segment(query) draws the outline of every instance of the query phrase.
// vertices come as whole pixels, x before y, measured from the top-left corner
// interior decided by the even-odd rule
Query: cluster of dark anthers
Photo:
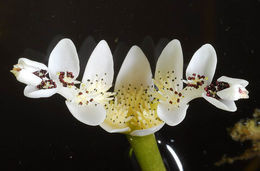
[[[33,72],[33,74],[41,78],[42,79],[46,77],[48,77],[47,72],[46,70],[40,69],[42,70]]]
[[[57,87],[56,83],[52,80],[43,80],[38,86],[37,84],[37,88],[40,89],[49,89],[56,88]]]
[[[74,84],[73,82],[70,83],[65,81],[65,79],[64,81],[65,76],[69,78],[73,79],[74,77],[74,76],[72,72],[66,72],[66,75],[65,74],[65,72],[60,72],[59,79],[61,83],[62,83],[64,87],[71,86],[75,85]]]
[[[33,72],[33,74],[37,76],[42,79],[42,80],[40,84],[36,86],[39,89],[49,89],[56,88],[57,86],[55,82],[49,78],[48,72],[45,70],[41,69],[41,70]]]
[[[230,85],[228,83],[224,82],[222,82],[216,81],[215,84],[211,84],[203,89],[207,92],[206,94],[207,96],[212,97],[218,99],[220,99],[220,97],[216,95],[217,92],[230,87]]]
[[[190,75],[187,79],[191,81],[191,80],[195,80],[197,77],[199,81],[197,81],[194,83],[187,83],[187,86],[196,88],[197,89],[204,84],[204,82],[205,76],[203,75],[199,75],[198,73],[198,75],[194,73],[193,73],[191,77]]]

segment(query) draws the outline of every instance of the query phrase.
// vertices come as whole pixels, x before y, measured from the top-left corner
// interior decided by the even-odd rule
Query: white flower
[[[14,65],[13,69],[11,71],[16,77],[17,80],[22,83],[29,85],[34,85],[36,86],[40,84],[42,80],[42,78],[41,77],[45,75],[47,72],[48,69],[47,66],[41,63],[24,58],[19,58],[18,60],[18,64]],[[39,72],[39,74],[38,76],[36,73]],[[40,72],[38,71],[42,71]],[[45,72],[46,70],[46,73]]]
[[[102,123],[106,117],[106,111],[104,107],[112,98],[110,96],[114,94],[107,92],[112,85],[114,72],[113,67],[113,59],[112,54],[108,45],[105,40],[101,40],[98,44],[92,53],[89,59],[85,70],[80,88],[75,88],[74,94],[71,98],[67,99],[66,104],[68,108],[74,117],[80,121],[86,124],[91,125],[98,125]]]
[[[20,58],[18,61],[18,64],[16,64],[11,72],[16,76],[17,80],[28,85],[24,88],[24,95],[31,98],[49,97],[56,93],[60,94],[67,98],[71,94],[69,89],[74,86],[75,80],[79,73],[79,62],[78,57],[75,46],[71,40],[67,39],[61,39],[52,51],[49,58],[48,67],[41,63],[24,58]]]
[[[201,47],[193,56],[190,62],[186,71],[186,75],[188,79],[187,82],[188,87],[193,87],[197,89],[194,94],[194,97],[202,97],[212,104],[221,109],[228,111],[236,111],[237,109],[236,105],[235,105],[234,101],[243,98],[248,98],[248,92],[245,88],[249,83],[245,80],[241,79],[237,79],[223,76],[218,79],[215,83],[211,83],[215,72],[217,61],[216,53],[214,49],[211,45],[207,44]],[[200,84],[202,80],[204,84]]]
[[[116,80],[115,87],[115,94],[114,100],[112,100],[106,105],[107,115],[105,120],[100,126],[107,131],[111,133],[120,132],[129,134],[135,136],[143,136],[154,133],[160,129],[165,123],[158,118],[156,110],[158,102],[152,97],[153,85],[152,79],[152,75],[149,63],[146,57],[140,48],[134,45],[129,51],[122,65]]]
[[[182,78],[183,74],[183,56],[181,46],[179,40],[173,40],[169,42],[162,52],[158,59],[156,66],[155,77],[154,81],[159,93],[156,94],[156,96],[160,101],[157,111],[159,118],[169,125],[173,126],[178,124],[184,119],[186,115],[186,111],[188,108],[188,104],[187,98],[189,94],[183,90],[183,82]]]
[[[186,80],[182,80],[183,60],[183,56],[181,46],[178,40],[172,40],[163,50],[157,62],[154,82],[159,92],[155,95],[160,101],[157,111],[159,118],[169,125],[173,126],[178,124],[185,118],[188,107],[188,103],[195,98],[203,97],[216,106],[222,109],[235,112],[236,108],[234,101],[240,98],[248,98],[248,93],[245,87],[248,83],[246,80],[236,79],[225,77],[219,78],[215,85],[211,84],[215,71],[217,62],[217,58],[215,50],[210,44],[206,44],[196,51],[189,64],[186,71]],[[183,82],[187,84],[183,89]]]
[[[202,95],[207,101],[219,108],[228,111],[236,111],[237,109],[236,105],[235,105],[234,101],[241,99],[244,99],[249,98],[248,93],[248,91],[244,88],[248,85],[248,81],[242,79],[232,78],[224,76],[223,76],[218,79],[217,80],[215,84],[211,84],[205,88],[205,92]]]

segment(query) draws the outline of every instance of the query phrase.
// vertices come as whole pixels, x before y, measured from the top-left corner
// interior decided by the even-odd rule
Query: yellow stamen
[[[149,90],[144,88],[141,86],[137,88],[130,85],[120,88],[116,93],[114,100],[110,101],[108,105],[106,105],[107,114],[106,118],[104,122],[112,126],[112,127],[120,129],[121,128],[130,127],[131,131],[136,130],[148,129],[149,128],[160,125],[163,122],[158,118],[156,110],[159,101],[152,99],[152,94],[148,92]]]

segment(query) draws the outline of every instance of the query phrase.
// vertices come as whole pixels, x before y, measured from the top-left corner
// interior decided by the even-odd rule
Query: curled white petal
[[[107,124],[104,122],[100,124],[100,128],[101,127],[106,131],[110,133],[120,133],[129,132],[130,130],[130,128],[128,127],[122,128],[118,128],[111,126],[113,125]]]
[[[187,68],[186,73],[186,77],[187,79],[190,75],[191,77],[193,73],[206,76],[209,79],[205,81],[207,82],[206,83],[210,84],[212,80],[215,72],[217,62],[217,58],[216,53],[213,47],[209,44],[206,44],[204,45],[196,51],[191,60]]]
[[[248,93],[248,91],[243,87],[241,85],[235,84],[236,85],[231,85],[231,87],[227,88],[217,92],[217,95],[222,99],[235,101],[240,99],[241,98],[249,98]]]
[[[69,110],[76,119],[83,123],[88,125],[95,126],[100,124],[105,120],[106,114],[105,108],[100,104],[94,104],[82,105],[82,106],[72,102],[66,101],[66,104]]]
[[[42,69],[47,71],[48,69],[46,65],[42,63],[37,62],[32,60],[30,60],[26,58],[19,58],[18,61],[18,65],[22,66],[24,69],[28,69],[27,70],[32,72]]]
[[[183,86],[182,78],[183,76],[183,55],[181,45],[179,41],[175,39],[168,43],[166,47],[163,50],[160,56],[159,57],[156,65],[155,80],[159,80],[160,75],[165,76],[170,72],[173,76],[174,79],[176,76],[176,81],[175,79],[174,84],[177,89],[177,90],[181,90]],[[178,87],[176,86],[179,85]]]
[[[248,81],[243,79],[233,78],[225,76],[221,76],[221,77],[217,79],[217,81],[222,82],[226,82],[232,84],[238,84],[244,86],[242,87],[246,87],[249,83]]]
[[[237,110],[237,108],[234,102],[235,101],[228,100],[224,100],[222,99],[218,100],[214,98],[207,96],[204,94],[201,96],[210,103],[217,107],[217,108],[228,111],[233,112]]]
[[[49,97],[56,93],[57,92],[57,88],[47,89],[39,89],[35,86],[27,85],[24,90],[24,94],[26,97],[33,98],[42,98]]]
[[[50,76],[51,79],[58,79],[58,77],[57,73],[60,72],[72,72],[76,79],[79,73],[79,61],[76,49],[73,43],[70,39],[62,39],[62,40],[58,42],[58,43],[52,51],[50,55],[48,64]]]
[[[189,106],[190,105],[184,104],[179,107],[173,106],[165,102],[161,102],[158,106],[157,111],[158,117],[162,120],[167,124],[171,126],[173,126],[177,125],[183,121],[186,115],[186,112]]]
[[[16,73],[15,75],[18,81],[25,84],[29,85],[33,85],[35,86],[40,84],[42,80],[41,78],[35,75],[31,72],[27,70],[23,69],[17,72]]]
[[[152,134],[160,130],[164,125],[164,123],[162,123],[162,124],[155,126],[151,128],[139,130],[135,130],[130,133],[130,135],[135,136],[144,136]]]
[[[115,83],[115,90],[117,90],[121,88],[121,86],[130,84],[134,86],[139,86],[142,84],[144,87],[153,85],[152,84],[152,75],[150,66],[149,62],[144,54],[141,49],[137,46],[133,46],[129,51],[121,67]]]
[[[86,83],[88,79],[93,80],[99,79],[103,78],[104,82],[106,82],[107,86],[111,87],[112,85],[113,78],[114,74],[113,66],[113,59],[111,51],[106,41],[105,40],[101,40],[95,48],[91,55],[89,59],[86,67],[84,73],[83,77],[82,82]]]

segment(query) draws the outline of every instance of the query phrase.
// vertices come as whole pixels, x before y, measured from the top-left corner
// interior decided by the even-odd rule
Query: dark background
[[[141,46],[151,62],[153,70],[155,64],[154,59],[159,53],[158,48],[154,52],[153,47],[165,45],[166,40],[179,39],[182,45],[184,55],[185,69],[193,53],[206,42],[214,46],[218,56],[218,64],[215,79],[223,75],[247,79],[250,83],[247,88],[250,92],[250,99],[237,101],[238,109],[234,114],[217,109],[202,99],[192,101],[187,113],[186,119],[179,125],[175,127],[164,126],[156,135],[164,143],[170,144],[178,155],[185,170],[242,170],[250,164],[253,160],[238,162],[220,167],[215,167],[214,163],[224,154],[231,156],[240,154],[250,143],[241,144],[232,140],[227,133],[226,129],[242,118],[250,117],[254,109],[260,106],[258,101],[259,97],[260,76],[258,59],[259,55],[259,20],[260,0],[254,0],[214,0],[195,1],[187,0],[133,1],[111,0],[80,1],[64,0],[60,1],[28,0],[21,1],[9,0],[0,0],[0,33],[1,85],[0,148],[0,170],[110,170],[135,170],[135,164],[128,157],[129,145],[124,135],[107,133],[99,127],[91,127],[78,122],[69,112],[64,103],[64,99],[57,95],[44,99],[32,99],[24,97],[23,92],[24,85],[17,82],[15,78],[9,71],[17,61],[19,57],[26,57],[47,64],[49,53],[60,38],[67,37],[73,40],[81,56],[82,68],[85,64],[87,58],[97,42],[103,39],[107,40],[115,57],[116,72],[130,47],[135,44]],[[160,145],[164,157],[171,163],[171,159],[167,159],[167,154],[164,146]],[[174,161],[171,166],[175,167]]]

